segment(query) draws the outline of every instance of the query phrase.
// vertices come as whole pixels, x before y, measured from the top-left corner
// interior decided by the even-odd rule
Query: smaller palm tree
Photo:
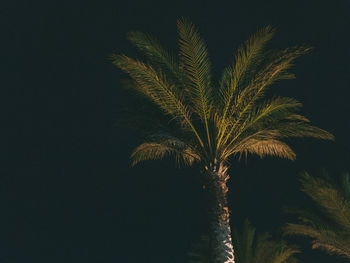
[[[301,190],[310,197],[315,206],[312,212],[304,210],[294,209],[288,210],[299,215],[299,223],[290,223],[285,227],[284,232],[289,235],[298,235],[312,238],[312,249],[322,249],[327,253],[346,257],[350,259],[350,188],[349,173],[343,173],[337,180],[331,179],[325,171],[322,177],[313,177],[308,172],[303,172],[301,180],[302,187]]]
[[[272,239],[270,233],[257,233],[255,228],[252,226],[248,220],[245,220],[242,231],[240,232],[235,229],[233,231],[233,243],[236,249],[235,252],[236,256],[235,257],[237,263],[293,263],[297,262],[295,255],[300,252],[297,248],[289,245],[284,241],[277,241]]]
[[[284,241],[277,241],[272,239],[270,233],[257,233],[255,229],[247,219],[245,221],[241,232],[236,229],[233,229],[233,244],[235,248],[235,263],[296,263],[297,261],[295,255],[300,252],[297,248],[289,245]],[[199,242],[193,245],[192,250],[189,254],[191,263],[210,263],[210,253],[208,252],[210,248],[209,238],[204,235],[200,238]]]

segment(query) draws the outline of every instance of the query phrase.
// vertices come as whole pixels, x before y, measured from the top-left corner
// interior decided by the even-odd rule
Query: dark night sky
[[[270,24],[278,30],[270,46],[282,48],[296,44],[306,44],[314,47],[314,52],[296,61],[297,80],[281,82],[272,89],[273,94],[296,97],[304,104],[303,113],[317,125],[335,134],[337,141],[333,143],[310,140],[291,141],[298,158],[295,162],[267,158],[262,160],[252,157],[245,161],[232,161],[229,199],[233,225],[248,217],[261,230],[276,231],[285,221],[286,217],[281,210],[282,204],[299,204],[304,198],[298,191],[297,174],[304,169],[317,172],[323,167],[335,172],[350,169],[350,128],[347,116],[349,112],[350,53],[349,48],[350,4],[349,0],[319,1],[187,1],[81,1],[32,1],[6,0],[0,4],[1,46],[1,76],[2,121],[1,130],[5,132],[1,142],[0,204],[1,210],[0,263],[81,262],[186,262],[186,254],[203,227],[203,205],[196,169],[177,169],[173,162],[148,162],[131,169],[127,160],[131,151],[141,139],[131,131],[112,128],[118,107],[127,95],[118,88],[121,72],[106,58],[114,52],[136,53],[125,39],[126,31],[137,30],[153,33],[168,47],[177,48],[176,19],[182,16],[188,17],[197,25],[208,44],[210,54],[216,73],[232,61],[235,48],[258,28]],[[322,253],[309,251],[308,242],[300,243],[304,250],[301,262],[341,262]]]

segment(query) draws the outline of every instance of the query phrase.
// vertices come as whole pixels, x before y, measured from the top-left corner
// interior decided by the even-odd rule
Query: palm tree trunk
[[[205,186],[207,187],[209,195],[210,231],[211,261],[214,263],[234,263],[234,252],[232,243],[231,232],[229,221],[229,212],[226,195],[228,190],[226,183],[229,177],[227,173],[227,167],[221,164],[217,167],[211,167],[206,169],[205,176]]]

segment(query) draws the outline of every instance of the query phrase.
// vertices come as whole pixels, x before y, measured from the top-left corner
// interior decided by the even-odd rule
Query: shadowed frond
[[[238,230],[234,228],[232,231],[233,244],[235,245],[236,251],[235,253],[237,262],[252,262],[254,255],[254,243],[256,236],[256,229],[252,226],[248,220],[245,220],[243,225],[242,234],[241,232],[240,234]]]
[[[289,235],[299,235],[311,238],[312,242],[312,248],[317,248],[325,250],[328,254],[334,254],[344,256],[350,259],[350,200],[343,194],[342,189],[349,188],[348,174],[341,175],[340,185],[335,183],[328,179],[313,177],[306,172],[302,174],[301,184],[302,182],[302,191],[310,197],[316,205],[312,211],[296,210],[299,217],[299,223],[288,223],[284,229],[284,232]]]
[[[162,134],[160,135],[155,135],[150,137],[150,141],[142,144],[135,149],[131,155],[132,164],[133,166],[142,161],[149,160],[156,160],[163,159],[171,156],[176,158],[177,164],[192,165],[194,161],[199,161],[200,157],[193,148],[184,142],[177,138],[167,135]]]
[[[293,224],[289,223],[291,224],[287,224],[284,230],[287,235],[297,235],[306,237],[311,238],[312,248],[315,249],[320,249],[331,255],[335,255],[344,256],[350,259],[350,254],[349,247],[350,243],[349,240],[348,233],[341,234],[340,232],[336,233],[335,231],[325,224],[323,225],[314,225],[314,226],[310,223],[309,225],[297,224]]]
[[[181,82],[181,73],[179,70],[179,66],[177,60],[170,52],[163,48],[161,44],[154,38],[148,34],[140,32],[129,32],[127,36],[128,40],[144,55],[147,56],[146,57],[152,65],[154,67],[170,74],[173,79],[177,80],[177,82]]]
[[[236,229],[233,230],[233,243],[235,246],[235,252],[236,256],[235,259],[237,263],[291,263],[298,262],[294,256],[300,252],[296,247],[290,246],[284,241],[274,241],[268,233],[257,233],[255,228],[254,228],[247,219],[244,223],[243,228],[241,232]]]
[[[167,83],[165,76],[158,73],[150,66],[147,65],[142,62],[132,59],[124,55],[112,55],[113,63],[124,71],[128,73],[133,80],[139,85],[133,86],[141,93],[150,99],[155,103],[165,112],[178,120],[193,131],[201,145],[203,145],[202,141],[197,132],[191,120],[191,113],[188,108],[184,103],[182,95],[176,88],[176,87]]]
[[[155,104],[150,100],[149,100],[141,93],[137,91],[138,87],[136,82],[130,79],[121,79],[120,86],[128,93],[127,100],[122,100],[119,104],[117,109],[115,110],[116,116],[114,119],[114,123],[115,127],[132,129],[139,134],[143,136],[148,136],[157,132],[161,131],[169,132],[177,128],[176,122],[172,122],[170,121],[172,117],[168,115],[165,115],[163,111]],[[152,125],[148,124],[152,123]]]
[[[300,253],[300,250],[298,248],[289,246],[284,242],[281,242],[281,243],[277,245],[277,247],[275,251],[274,259],[270,262],[273,263],[294,263],[298,262],[296,258],[294,256],[299,253]]]
[[[328,216],[334,220],[338,224],[345,228],[350,230],[350,200],[345,199],[345,198],[340,191],[340,188],[332,185],[323,179],[319,178],[315,178],[311,176],[305,172],[301,180],[302,186],[301,190],[313,199],[314,202],[326,212]]]
[[[163,110],[174,117],[184,119],[190,118],[189,110],[187,108],[183,103],[181,94],[170,84],[167,81],[164,75],[157,73],[152,67],[141,62],[133,59],[124,55],[113,55],[113,63],[121,69],[129,74],[130,77],[135,81],[137,85],[132,86],[138,91],[146,96],[159,106]]]
[[[322,129],[304,122],[302,121],[298,121],[294,122],[289,122],[277,124],[276,124],[275,128],[280,132],[280,134],[279,138],[302,137],[307,137],[320,139],[327,140],[334,140],[334,136],[330,133]]]

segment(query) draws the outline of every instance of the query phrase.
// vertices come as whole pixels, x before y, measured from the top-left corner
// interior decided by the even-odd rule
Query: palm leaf
[[[166,113],[175,118],[179,119],[182,124],[192,130],[196,136],[200,144],[203,145],[203,143],[191,120],[191,114],[188,108],[184,103],[182,95],[176,88],[175,86],[171,85],[166,81],[165,76],[159,74],[150,66],[148,66],[142,62],[130,58],[124,55],[113,55],[113,63],[124,71],[128,73],[133,80],[139,85],[134,86],[140,92],[156,104]]]
[[[350,203],[346,196],[342,190],[349,187],[349,181],[345,179],[341,179],[339,182],[346,185],[341,185],[335,184],[327,175],[327,179],[323,178],[317,178],[312,176],[306,172],[304,172],[301,179],[302,187],[302,191],[310,197],[316,205],[313,211],[297,210],[297,214],[299,215],[299,223],[288,223],[284,229],[285,234],[292,235],[299,235],[311,238],[312,242],[312,248],[316,249],[317,248],[324,250],[329,254],[334,254],[344,256],[350,259]]]
[[[229,154],[239,154],[240,157],[244,154],[246,157],[248,153],[251,154],[255,154],[262,158],[266,156],[272,156],[289,159],[291,160],[295,160],[296,156],[294,152],[287,144],[282,142],[278,140],[270,139],[257,139],[251,138],[238,144]]]
[[[178,164],[190,165],[194,162],[200,160],[200,157],[195,150],[186,143],[179,139],[175,137],[163,134],[154,135],[148,138],[151,140],[140,145],[132,152],[131,156],[132,164],[133,166],[142,161],[149,160],[160,160],[170,156],[175,157]]]
[[[245,220],[242,231],[240,232],[235,228],[233,231],[233,243],[235,246],[235,262],[240,263],[287,263],[296,262],[295,255],[300,252],[297,248],[289,245],[283,241],[276,241],[271,239],[271,235],[267,233],[257,233],[255,228],[252,226],[248,220]]]
[[[293,112],[295,110],[301,108],[301,103],[300,103],[294,99],[285,97],[279,97],[263,102],[252,111],[243,122],[239,123],[239,126],[233,119],[232,126],[236,128],[232,130],[231,135],[232,139],[229,140],[228,146],[232,145],[239,136],[243,133],[251,128],[255,131],[264,129],[269,126],[270,122],[276,122],[281,119],[289,117]]]
[[[226,118],[226,114],[231,104],[235,94],[235,92],[241,83],[244,76],[247,75],[247,71],[255,66],[261,59],[262,52],[264,48],[273,35],[273,31],[271,27],[267,26],[259,31],[253,35],[241,46],[239,48],[236,55],[234,64],[224,69],[223,74],[220,81],[219,90],[220,101],[222,109],[222,118],[225,119]]]
[[[148,34],[136,31],[134,32],[129,32],[127,35],[128,40],[145,56],[154,67],[163,71],[164,72],[169,73],[172,79],[176,80],[177,84],[181,82],[181,74],[178,63],[175,57],[160,44],[158,40]]]
[[[310,48],[298,47],[300,48],[288,49],[281,52],[281,56],[276,58],[265,66],[262,70],[259,71],[246,88],[245,88],[236,96],[235,101],[229,112],[229,116],[235,120],[229,131],[224,137],[223,144],[227,142],[238,125],[244,121],[252,112],[255,109],[256,103],[264,94],[265,89],[271,85],[275,82],[279,80],[293,77],[294,76],[285,71],[292,66],[292,61],[298,57],[310,51]]]
[[[200,119],[204,121],[209,146],[211,144],[208,126],[208,120],[210,112],[212,96],[211,83],[211,72],[207,48],[204,42],[195,28],[192,23],[185,19],[180,19],[177,24],[179,37],[180,61],[190,88],[189,91],[194,111],[199,115]]]

